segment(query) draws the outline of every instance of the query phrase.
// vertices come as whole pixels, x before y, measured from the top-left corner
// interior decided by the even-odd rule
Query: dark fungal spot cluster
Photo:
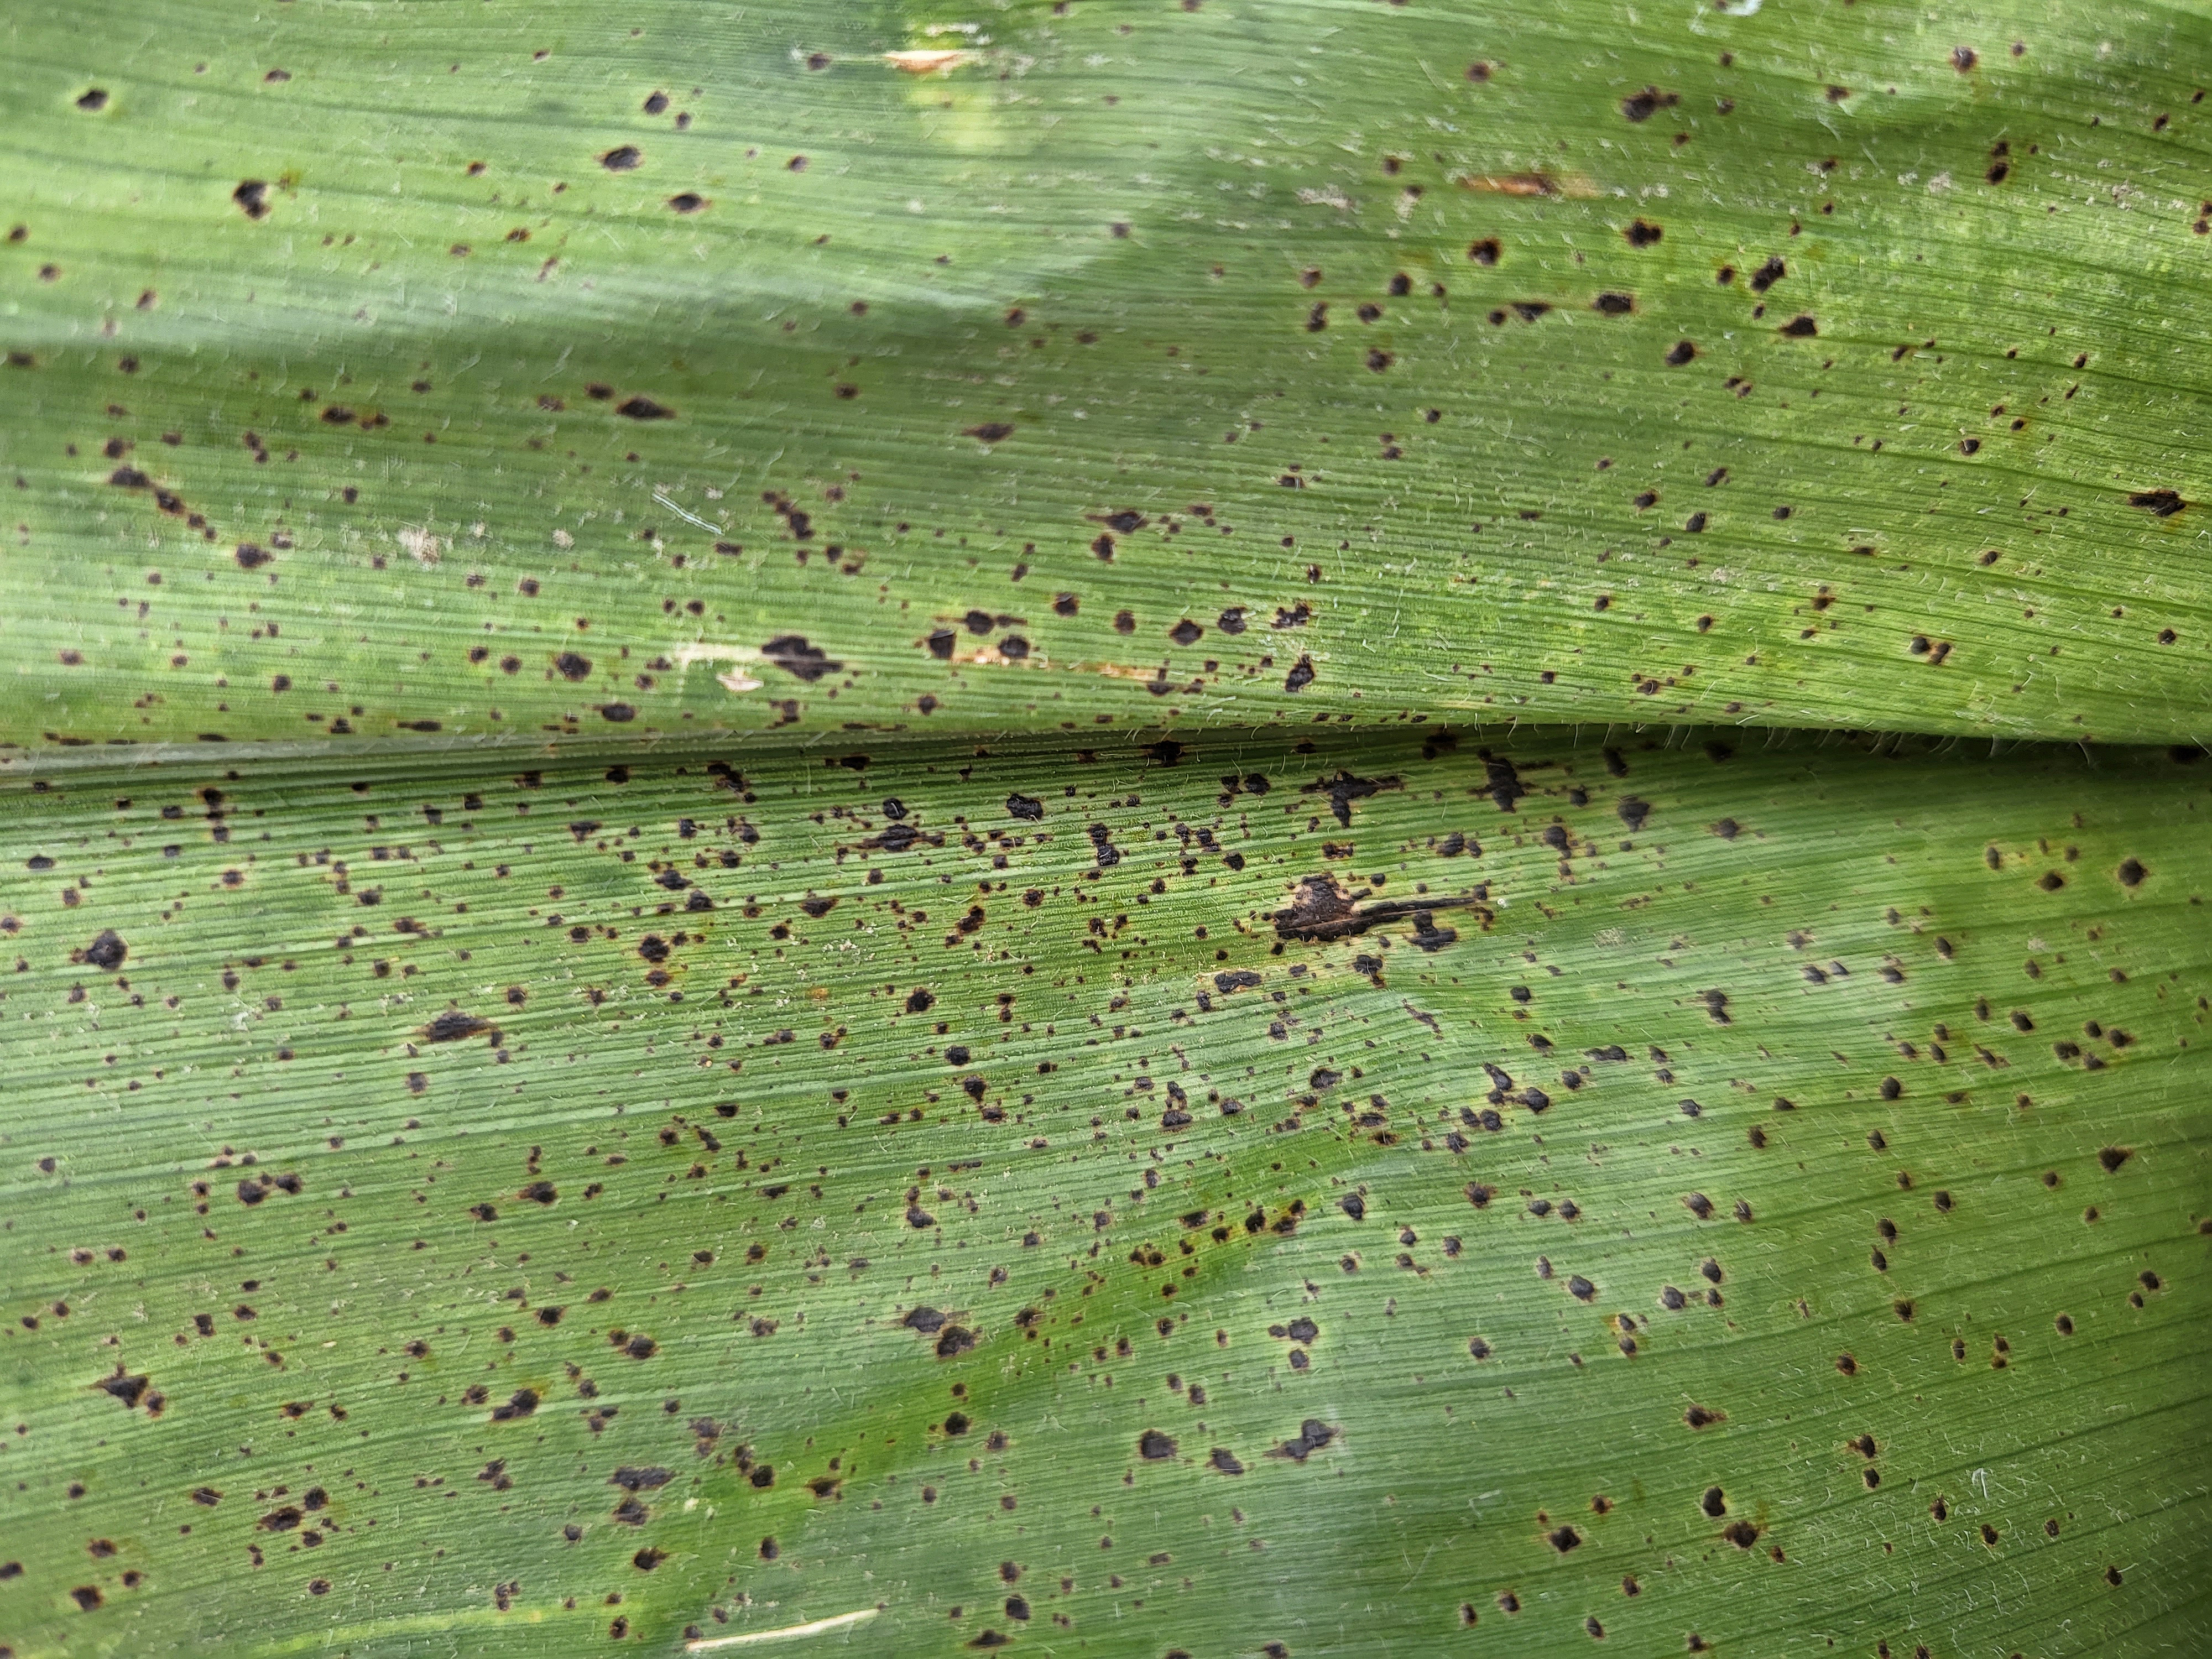
[[[83,1127],[76,1102],[23,1130],[33,1194],[112,1181],[145,1218],[64,1236],[5,1311],[15,1344],[82,1343],[68,1383],[108,1442],[23,1463],[26,1502],[116,1543],[115,1558],[24,1556],[26,1577],[119,1605],[162,1595],[202,1546],[309,1597],[381,1584],[385,1559],[504,1588],[508,1614],[737,1624],[776,1572],[838,1587],[878,1514],[939,1529],[961,1573],[959,1640],[1144,1619],[1165,1644],[1194,1639],[1170,1585],[1226,1534],[1237,1561],[1281,1551],[1293,1517],[1380,1467],[1403,1516],[1445,1525],[1391,1448],[1407,1410],[1434,1412],[1448,1437],[1603,1381],[1614,1409],[1669,1455],[1629,1490],[1613,1451],[1499,1440],[1480,1550],[1397,1595],[1405,1629],[1605,1626],[1615,1641],[1668,1573],[1778,1572],[1832,1547],[1797,1516],[1753,1376],[1722,1367],[1683,1389],[1678,1360],[1752,1330],[1787,1349],[1848,1426],[1799,1454],[1858,1501],[1924,1507],[1919,1486],[1960,1484],[1928,1413],[1891,1386],[1929,1366],[1973,1390],[2032,1379],[2068,1346],[2157,1333],[2201,1295],[2172,1216],[2172,1143],[2133,1103],[2196,1061],[2186,983],[2135,966],[2142,908],[2195,890],[2202,860],[2158,822],[2176,763],[2020,757],[1972,824],[1945,817],[1929,755],[1669,744],[1481,744],[1431,724],[1398,738],[1237,740],[1183,730],[1066,755],[1018,742],[560,761],[428,786],[392,769],[228,764],[219,781],[51,782],[22,798],[37,852],[5,874],[11,1006],[58,1033],[53,1056],[149,1124],[181,1179]],[[1951,1521],[1884,1534],[1907,1565],[2071,1542],[2099,1477],[2051,1462],[2050,1504],[1950,1492]],[[254,1449],[166,1493],[193,1532],[149,1533],[112,1458],[190,1421]],[[1931,1264],[2064,1227],[2121,1249],[2062,1261],[1994,1318]],[[152,844],[222,954],[203,980],[173,928],[88,863],[92,825]],[[1928,1113],[2019,1118],[2033,1178],[1993,1186]],[[1838,854],[1814,782],[1900,825],[1871,857]],[[692,1504],[741,1528],[738,1585],[693,1581]],[[866,1401],[798,1416],[784,1380],[855,1356]],[[302,1069],[328,1029],[374,1030],[379,1057],[325,1083]],[[1568,1607],[1531,1593],[1551,1571],[1582,1576]],[[221,1056],[222,1100],[174,1060]],[[1743,884],[1776,901],[1747,927],[1733,894]],[[2053,833],[2090,789],[2112,804]],[[1870,1018],[1804,1024],[1843,1000]],[[271,1136],[276,1103],[313,1135]]]
[[[2194,511],[2189,479],[2083,468],[2069,435],[2139,386],[2084,316],[2016,329],[1965,300],[1984,244],[1923,198],[2011,213],[2072,178],[2035,124],[2040,58],[2022,42],[1917,50],[1844,21],[1866,74],[1794,82],[1728,50],[1531,82],[1542,52],[1511,18],[1492,56],[1406,89],[1407,106],[1466,139],[1348,152],[1308,136],[1281,149],[1277,256],[1261,260],[1206,208],[1244,161],[1216,147],[1149,184],[1164,206],[1139,216],[1097,183],[1134,109],[1096,53],[1029,61],[1085,112],[1052,122],[1071,170],[967,246],[890,236],[854,145],[746,131],[665,59],[609,77],[572,112],[588,127],[529,167],[438,144],[419,157],[451,190],[362,192],[282,160],[319,73],[272,65],[221,92],[242,159],[196,191],[194,215],[252,239],[272,270],[323,260],[335,303],[388,280],[605,301],[610,326],[587,352],[526,342],[520,378],[492,392],[440,347],[374,377],[305,337],[213,373],[148,279],[100,252],[51,258],[54,220],[6,226],[39,321],[9,356],[59,422],[23,453],[23,525],[76,624],[145,607],[132,634],[37,653],[99,686],[37,736],[65,742],[544,734],[1032,729],[1209,721],[1222,707],[1269,721],[1382,721],[1410,712],[1807,722],[1838,706],[1914,730],[1963,697],[1972,721],[2015,734],[2154,735],[2142,712],[2202,641],[2184,605],[2110,586],[2087,550],[2118,541],[2166,570]],[[976,66],[955,46],[862,54],[796,45],[744,101],[794,118],[879,74],[919,95]],[[1074,227],[1130,269],[1133,312],[1044,280],[1028,215]],[[726,267],[755,298],[805,289],[804,304],[754,306],[672,358],[645,319]],[[140,133],[149,107],[111,73],[86,70],[53,100],[62,147]],[[2179,141],[2197,106],[2090,112],[2082,127],[2100,167]],[[73,541],[72,493],[105,476],[142,508],[149,556]],[[459,95],[560,99],[561,53],[534,47],[487,91],[422,46],[400,58]],[[120,297],[118,343],[76,364],[36,348],[94,282]],[[1399,577],[1420,569],[1422,647],[1369,653],[1361,618]],[[1930,70],[1957,118],[1924,157],[1878,115]],[[1116,47],[1159,73],[1209,62],[1221,41],[1133,27]],[[446,460],[462,431],[507,481],[495,509],[459,507]],[[2071,269],[2087,222],[2050,212],[2022,231],[2022,258]],[[1901,640],[1975,657],[1947,686],[1889,674]],[[1866,287],[1829,278],[1846,234],[1913,280]],[[1304,605],[1310,631],[1292,640],[1208,622]],[[1640,185],[1625,194],[1553,127],[1612,145]],[[731,443],[775,457],[742,491],[708,477]],[[321,634],[313,592],[380,618],[354,639]],[[1736,469],[1728,495],[1671,510],[1723,448]],[[580,245],[586,225],[618,226],[629,282]],[[1353,382],[1382,398],[1356,434],[1328,412]],[[1006,489],[1024,453],[1053,457],[1054,493]],[[2208,205],[2167,202],[2160,225],[2195,246]],[[1838,499],[1804,489],[1804,444],[1848,487]],[[1125,470],[1133,453],[1175,455],[1173,489]],[[564,647],[596,665],[587,682],[538,672]],[[1868,119],[1862,161],[1838,154],[1831,122]],[[2063,569],[2072,597],[2036,601],[2033,571]],[[440,624],[403,646],[389,617],[421,612]],[[1158,373],[1199,389],[1188,410],[1156,395]],[[1784,210],[1771,190],[1775,165],[1804,181]],[[954,617],[1020,617],[970,641]],[[1447,21],[1393,17],[1437,48]],[[2156,430],[2149,405],[2126,402],[2124,428]],[[2086,645],[2112,678],[2070,671]],[[314,234],[340,199],[357,221]],[[1693,164],[1703,195],[1664,180]]]
[[[188,209],[332,307],[290,337],[283,307],[125,270],[71,219],[151,96],[122,58],[53,83],[58,173],[5,250],[25,320],[6,369],[53,420],[20,444],[19,552],[74,634],[16,665],[54,696],[15,738],[79,745],[24,801],[40,850],[0,890],[21,1047],[14,1358],[52,1385],[0,1436],[26,1521],[0,1571],[12,1639],[38,1651],[108,1641],[126,1619],[204,1650],[344,1606],[369,1634],[393,1605],[486,1642],[692,1644],[843,1611],[889,1650],[1093,1644],[1288,1653],[1353,1604],[1350,1643],[1425,1653],[1456,1640],[1750,1651],[1830,1593],[1870,1641],[2040,1650],[2045,1605],[1960,1592],[1990,1551],[2123,1644],[2189,1542],[2124,1472],[2156,1467],[2156,1441],[2064,1364],[2155,1374],[2198,1316],[2185,1119],[2204,990],[2160,930],[2203,884],[2166,762],[2009,756],[1956,821],[1957,778],[1916,744],[1765,752],[1739,732],[1581,744],[1543,716],[1924,726],[1928,714],[2093,738],[2188,714],[2190,611],[2106,578],[2171,572],[2201,491],[2165,469],[2091,476],[2081,436],[2141,430],[2142,381],[2086,313],[2039,339],[1973,288],[1990,211],[2010,258],[2072,268],[2108,215],[2059,213],[2045,42],[1891,40],[1840,10],[1835,70],[1754,69],[1740,15],[1697,50],[1575,66],[1534,21],[1381,7],[1312,56],[1310,134],[1222,125],[1219,6],[1003,19],[941,54],[794,36],[703,88],[684,42],[390,43],[389,86],[452,88],[477,113],[410,148],[403,191],[358,188],[284,100],[343,77],[281,30],[290,67],[175,64],[235,143]],[[991,84],[983,155],[1050,154],[1007,199],[913,195],[861,144],[887,87],[931,123]],[[321,736],[434,744],[437,764],[241,757],[95,771],[102,742]],[[2116,71],[2061,112],[2089,191],[2178,142]],[[336,350],[331,324],[428,274],[453,321]],[[1405,129],[1340,146],[1354,61],[1401,65]],[[487,303],[596,319],[474,357]],[[1956,106],[1901,138],[1873,115],[1923,70]],[[2016,1441],[1984,1491],[1942,1431],[2002,1421]],[[2195,246],[2197,203],[2129,201],[2128,224]],[[552,96],[580,121],[557,155],[507,151]],[[878,1574],[896,1524],[931,1540],[926,1574]],[[273,331],[204,349],[214,299]],[[1083,283],[1033,263],[1089,235]],[[1767,1360],[1808,1397],[1778,1425]]]

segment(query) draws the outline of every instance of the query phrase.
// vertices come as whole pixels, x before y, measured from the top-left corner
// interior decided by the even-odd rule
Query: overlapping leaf
[[[902,1654],[982,1647],[1154,1654],[1582,1651],[1594,1635],[1632,1651],[2173,1651],[2203,1638],[2204,1367],[2204,776],[2160,755],[1944,760],[1836,744],[1581,747],[1543,732],[1486,752],[1437,730],[1381,744],[1187,736],[1080,755],[1024,745],[600,758],[488,780],[477,769],[238,763],[220,772],[56,770],[12,797],[21,864],[0,884],[13,1114],[6,1140],[8,1542],[0,1634],[19,1653],[577,1651],[822,1627]]]
[[[2212,29],[2194,7],[1903,12],[1893,7],[1512,8],[1306,4],[691,7],[286,6],[242,33],[229,9],[168,1],[149,28],[138,10],[29,9],[12,20],[1,180],[1,454],[17,483],[4,574],[11,692],[0,734],[18,743],[643,731],[1246,726],[1401,713],[1835,726],[2166,742],[2208,729],[2203,546]]]

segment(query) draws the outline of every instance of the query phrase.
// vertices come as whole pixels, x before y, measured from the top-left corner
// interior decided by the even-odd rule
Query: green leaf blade
[[[434,1627],[504,1651],[711,1639],[880,1611],[822,1637],[951,1651],[985,1632],[1132,1652],[1442,1647],[1583,1652],[1589,1630],[1654,1651],[1943,1640],[2036,1650],[2141,1651],[2196,1628],[2203,1501],[2185,1447],[2200,1420],[2204,1134],[2197,1098],[2203,778],[2159,753],[2019,754],[1980,763],[1825,744],[1585,747],[1541,732],[1486,753],[1439,730],[1382,743],[1177,735],[1077,762],[1026,744],[870,752],[579,757],[523,774],[222,757],[198,773],[60,766],[16,799],[21,842],[52,864],[8,876],[13,1074],[8,1459],[22,1483],[3,1617],[19,1653],[116,1651],[160,1638],[226,1650],[399,1651]]]
[[[317,11],[284,19],[247,55],[185,8],[145,40],[79,19],[30,21],[1,177],[13,311],[0,452],[24,484],[9,579],[13,742],[525,736],[1244,726],[1398,715],[1826,726],[2099,740],[2201,741],[2207,726],[2203,549],[2208,173],[2193,76],[2212,40],[2186,8],[1991,16],[1952,25],[1861,9],[1817,20],[1711,12],[1660,22],[1592,5],[1491,20],[1270,6],[1152,17],[1018,8],[985,26],[897,6],[769,11],[706,33],[680,8],[574,36],[514,6],[439,20]]]

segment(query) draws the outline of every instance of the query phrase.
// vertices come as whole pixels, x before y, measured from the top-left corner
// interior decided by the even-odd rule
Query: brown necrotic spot
[[[639,166],[642,159],[641,150],[635,145],[624,144],[604,152],[599,158],[600,165],[611,172],[632,171]]]
[[[1632,246],[1641,248],[1655,245],[1663,238],[1663,227],[1638,217],[1621,233]]]
[[[447,1010],[437,1015],[421,1030],[425,1042],[443,1042],[462,1040],[486,1033],[492,1030],[491,1023],[477,1016],[458,1010]]]
[[[489,1420],[495,1422],[519,1421],[533,1414],[540,1402],[540,1395],[533,1389],[526,1388],[514,1391],[507,1403],[493,1409]]]
[[[237,184],[232,193],[232,199],[250,219],[259,220],[269,213],[267,182],[258,179],[247,179]]]
[[[1317,1419],[1308,1418],[1303,1421],[1298,1437],[1284,1442],[1268,1455],[1303,1463],[1315,1452],[1324,1449],[1336,1437],[1337,1430]]]
[[[150,1381],[147,1376],[128,1374],[119,1366],[115,1373],[97,1382],[94,1386],[120,1401],[129,1409],[135,1409],[149,1397]]]
[[[770,663],[810,684],[829,674],[842,672],[843,663],[830,659],[822,648],[811,644],[803,635],[784,634],[769,641],[761,648],[763,656]]]
[[[1651,87],[1647,88],[1622,100],[1620,107],[1624,117],[1632,123],[1643,123],[1660,109],[1672,107],[1680,103],[1679,94]]]

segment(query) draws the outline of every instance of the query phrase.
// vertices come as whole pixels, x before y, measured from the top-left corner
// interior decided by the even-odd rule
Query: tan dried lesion
[[[678,671],[696,663],[729,662],[738,665],[714,676],[720,684],[735,695],[760,689],[763,682],[746,672],[744,665],[763,662],[763,653],[754,647],[695,643],[678,647],[665,653],[665,660]]]
[[[1576,199],[1594,199],[1599,193],[1594,183],[1581,175],[1558,175],[1538,170],[1496,174],[1462,174],[1453,180],[1460,188],[1480,192],[1527,198],[1565,198]]]
[[[883,53],[884,60],[901,71],[919,76],[948,71],[965,60],[970,55],[965,49],[909,49]]]

